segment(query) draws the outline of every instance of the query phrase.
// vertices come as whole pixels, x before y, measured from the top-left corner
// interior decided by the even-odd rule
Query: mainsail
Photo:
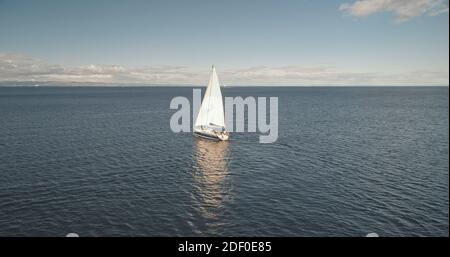
[[[225,128],[223,104],[222,96],[220,88],[219,80],[214,67],[213,65],[209,81],[201,106],[195,123],[195,127],[199,127],[203,126],[208,127],[220,127]]]

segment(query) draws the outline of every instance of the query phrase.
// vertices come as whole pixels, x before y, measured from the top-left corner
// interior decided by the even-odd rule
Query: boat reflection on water
[[[200,215],[207,220],[214,221],[214,225],[219,225],[221,215],[226,213],[225,203],[230,200],[231,184],[229,178],[229,141],[224,141],[218,142],[197,138],[195,141],[195,153],[194,176],[195,190],[194,194],[196,203],[196,208]]]

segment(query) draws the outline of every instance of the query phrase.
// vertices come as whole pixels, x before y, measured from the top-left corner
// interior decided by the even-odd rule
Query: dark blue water
[[[383,236],[449,236],[449,124],[448,87],[302,88],[224,88],[224,96],[279,96],[279,140],[272,144],[259,144],[258,134],[236,133],[229,142],[216,143],[195,138],[189,133],[173,134],[169,127],[169,118],[176,111],[168,109],[170,100],[177,95],[192,96],[192,88],[37,88],[0,88],[0,236],[63,236],[73,231],[83,236],[363,236],[373,231]]]

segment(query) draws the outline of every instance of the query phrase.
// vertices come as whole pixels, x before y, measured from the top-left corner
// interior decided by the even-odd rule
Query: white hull
[[[208,130],[194,130],[194,135],[198,137],[216,141],[226,141],[229,139],[229,135],[228,133],[224,133]]]

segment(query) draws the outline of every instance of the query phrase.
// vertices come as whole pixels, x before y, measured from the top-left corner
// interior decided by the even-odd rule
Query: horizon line
[[[48,81],[0,81],[0,87],[206,87],[206,85],[192,84],[168,84],[170,83],[163,84],[141,83],[123,83],[101,82],[70,82]],[[428,85],[414,84],[392,84],[378,85],[364,84],[358,85],[354,84],[330,85],[321,84],[313,85],[297,85],[275,84],[260,85],[242,84],[237,84],[231,85],[226,83],[225,86],[221,84],[221,88],[251,87],[449,87],[449,84],[433,84]],[[17,83],[15,84],[7,85],[9,83]]]

